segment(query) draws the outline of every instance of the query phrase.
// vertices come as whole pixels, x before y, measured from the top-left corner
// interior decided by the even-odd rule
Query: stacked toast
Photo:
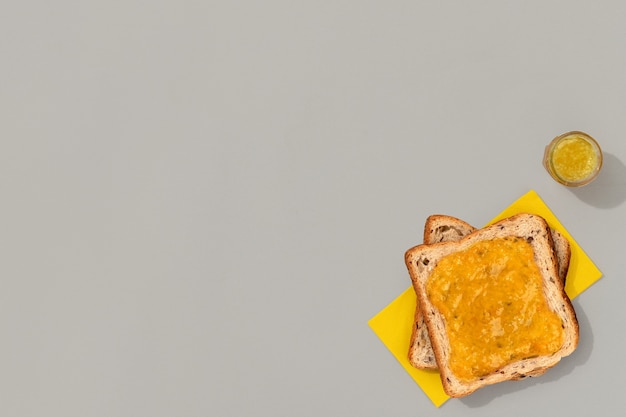
[[[579,330],[575,312],[564,288],[571,255],[570,244],[562,234],[550,228],[544,218],[533,214],[521,213],[480,229],[452,216],[432,215],[426,221],[424,228],[424,243],[407,250],[405,260],[417,297],[417,305],[408,356],[411,365],[420,369],[438,369],[445,392],[452,397],[465,396],[486,385],[540,375],[574,351],[578,343]],[[543,320],[555,329],[550,334]]]

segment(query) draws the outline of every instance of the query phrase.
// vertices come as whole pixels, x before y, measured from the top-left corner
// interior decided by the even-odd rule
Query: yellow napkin
[[[407,358],[416,304],[416,294],[411,286],[375,316],[369,320],[368,324],[409,374],[438,408],[449,398],[443,389],[438,371],[428,371],[416,369],[409,363]],[[567,237],[571,245],[571,257],[569,271],[567,276],[565,289],[571,300],[581,293],[599,279],[603,275],[562,225],[536,192],[531,190],[512,204],[489,222],[489,224],[521,212],[527,212],[542,216],[552,228],[557,230]]]

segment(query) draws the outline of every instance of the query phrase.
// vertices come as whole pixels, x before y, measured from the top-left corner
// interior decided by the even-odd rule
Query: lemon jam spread
[[[582,132],[570,132],[555,138],[548,147],[545,158],[546,167],[552,176],[558,181],[566,185],[573,186],[583,185],[591,181],[598,173],[602,163],[602,153],[596,141]]]
[[[449,367],[460,379],[469,380],[489,374],[516,360],[555,353],[562,345],[565,338],[561,320],[550,308],[544,296],[540,271],[534,260],[533,249],[528,242],[520,238],[498,238],[478,242],[466,249],[446,256],[440,260],[433,270],[426,286],[429,298],[445,319],[450,345]]]

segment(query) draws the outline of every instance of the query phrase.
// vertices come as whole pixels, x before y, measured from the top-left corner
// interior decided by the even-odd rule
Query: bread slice
[[[451,241],[456,241],[478,229],[458,218],[446,215],[435,214],[428,217],[426,220],[424,227],[423,239],[424,243],[429,244]]]
[[[579,332],[575,312],[569,299],[565,293],[563,281],[559,277],[557,258],[554,250],[552,233],[544,219],[536,215],[521,213],[487,227],[471,233],[457,241],[418,245],[405,253],[405,261],[415,289],[419,305],[424,314],[425,321],[444,389],[452,397],[461,397],[467,395],[484,386],[504,381],[539,375],[558,363],[561,358],[572,353],[578,344]],[[560,318],[564,332],[564,343],[555,353],[514,361],[489,374],[467,380],[462,379],[450,369],[450,343],[446,329],[446,319],[431,302],[426,290],[426,284],[432,271],[441,259],[457,251],[466,249],[475,243],[484,240],[489,240],[500,237],[518,237],[526,240],[533,249],[534,259],[541,273],[544,294],[549,306]]]
[[[455,217],[443,215],[432,215],[427,218],[424,226],[423,241],[427,244],[431,244],[441,242],[456,241],[477,230],[473,226]],[[437,369],[437,365],[425,322],[418,302],[416,307],[412,331],[409,348],[408,359],[412,366],[419,369],[429,369],[433,370]]]
[[[558,270],[558,274],[564,287],[567,275],[568,274],[571,256],[571,247],[569,242],[566,237],[559,232],[551,228],[551,233],[553,241],[554,246],[554,250],[557,257]]]
[[[437,370],[437,365],[427,328],[418,302],[416,306],[412,331],[409,347],[408,359],[412,366],[418,369],[431,370]],[[464,221],[452,216],[436,214],[428,217],[424,227],[424,243],[429,244],[459,240],[477,229]],[[568,240],[558,231],[551,229],[559,271],[559,276],[564,285],[567,276],[571,254],[571,248]]]

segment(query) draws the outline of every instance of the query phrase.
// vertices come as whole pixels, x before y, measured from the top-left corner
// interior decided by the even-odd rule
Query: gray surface
[[[606,415],[623,408],[625,362],[624,309],[623,245],[626,191],[626,3],[618,1],[439,2],[283,1],[111,1],[73,2],[4,1],[0,21],[0,182],[1,193],[0,414],[4,416],[296,416],[503,416]],[[542,378],[489,388],[436,410],[368,327],[366,321],[410,285],[403,261],[403,251],[419,241],[424,218],[433,212],[452,214],[480,226],[529,189],[536,190],[606,275],[575,302],[583,333],[576,354]],[[574,128],[594,135],[606,151],[606,166],[596,184],[573,192],[551,181],[540,165],[544,145],[555,136]]]

